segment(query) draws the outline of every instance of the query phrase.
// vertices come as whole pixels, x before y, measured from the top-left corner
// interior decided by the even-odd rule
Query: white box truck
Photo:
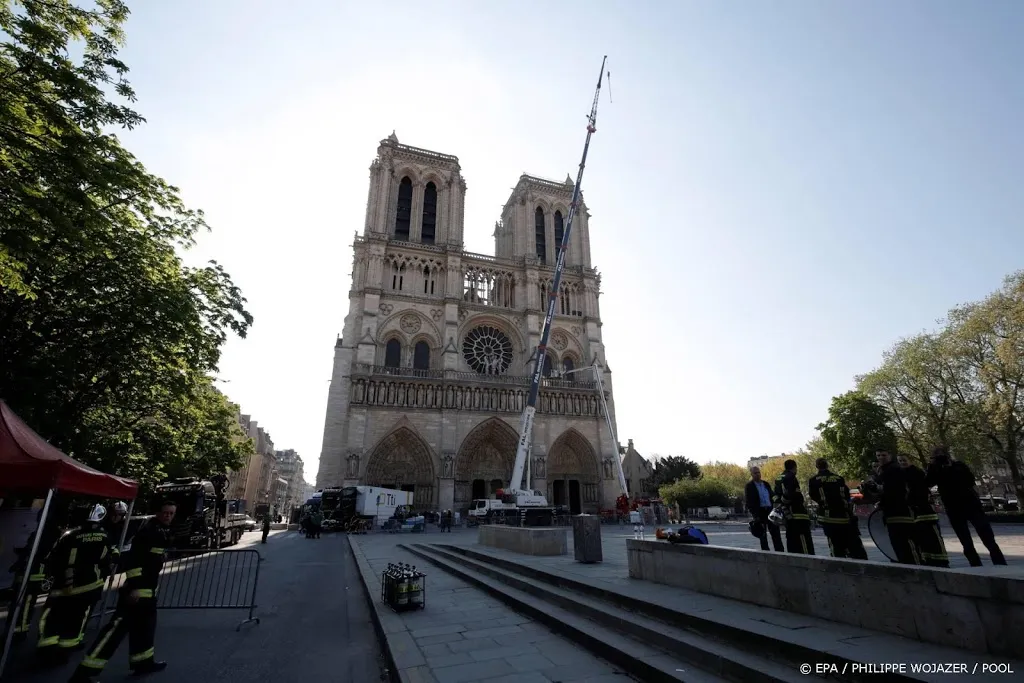
[[[394,515],[396,508],[403,506],[413,506],[414,494],[410,492],[371,486],[350,487],[355,489],[355,515],[362,518],[373,518],[375,526],[380,526]]]

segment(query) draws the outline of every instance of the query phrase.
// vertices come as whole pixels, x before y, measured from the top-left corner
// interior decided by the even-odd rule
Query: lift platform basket
[[[402,612],[425,609],[425,591],[426,575],[412,566],[400,564],[389,564],[387,568],[382,574],[381,580],[382,592],[382,602],[396,612]]]

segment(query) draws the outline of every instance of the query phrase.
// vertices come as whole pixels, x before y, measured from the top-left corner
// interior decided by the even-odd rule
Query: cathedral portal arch
[[[363,484],[414,492],[414,504],[417,509],[430,509],[437,505],[435,488],[436,480],[433,452],[424,440],[408,426],[399,426],[379,441],[370,453],[363,478]]]
[[[578,430],[570,428],[559,436],[548,451],[547,470],[548,500],[552,505],[568,507],[571,514],[578,514],[584,511],[596,512],[599,506],[601,473],[596,452],[590,443]]]
[[[455,503],[460,509],[475,499],[492,497],[496,489],[508,487],[512,474],[518,442],[518,433],[502,419],[492,417],[485,420],[472,429],[463,441],[456,458],[455,467]]]

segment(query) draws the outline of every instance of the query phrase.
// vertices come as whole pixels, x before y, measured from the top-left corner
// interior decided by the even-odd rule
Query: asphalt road
[[[356,683],[380,683],[384,662],[365,599],[359,574],[345,535],[328,535],[310,541],[293,532],[272,532],[266,545],[260,544],[260,533],[248,533],[235,548],[256,550],[261,555],[255,615],[262,623],[236,626],[249,615],[247,610],[160,609],[156,642],[157,658],[170,664],[164,672],[146,677],[155,683],[280,683],[284,681],[341,681]],[[29,683],[64,683],[83,653],[79,653],[66,668],[41,673],[25,670],[26,656],[16,656],[3,679]],[[129,676],[126,641],[107,667],[100,681],[139,680]],[[32,647],[28,642],[18,649],[30,655]],[[87,640],[91,646],[96,634],[91,631]],[[206,599],[217,597],[208,592]]]

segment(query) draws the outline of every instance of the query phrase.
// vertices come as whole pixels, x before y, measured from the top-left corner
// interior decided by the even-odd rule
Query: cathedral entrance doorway
[[[579,479],[561,479],[551,482],[552,488],[552,497],[551,504],[555,506],[563,506],[567,508],[571,514],[580,514],[582,510],[582,497],[580,483]]]
[[[465,437],[457,456],[454,473],[455,479],[454,501],[457,509],[467,508],[471,500],[493,497],[496,491],[507,486],[511,478],[518,438],[514,429],[499,418],[489,418],[478,425]]]
[[[435,492],[435,477],[432,454],[429,448],[421,438],[407,427],[400,427],[381,440],[370,454],[365,475],[363,479],[363,484],[412,492],[414,509],[424,510],[436,507]]]
[[[599,494],[600,474],[594,449],[582,434],[574,429],[569,429],[556,439],[549,452],[547,473],[549,490],[548,494],[549,500],[553,505],[566,507],[572,515],[584,512],[597,512],[599,507]]]

